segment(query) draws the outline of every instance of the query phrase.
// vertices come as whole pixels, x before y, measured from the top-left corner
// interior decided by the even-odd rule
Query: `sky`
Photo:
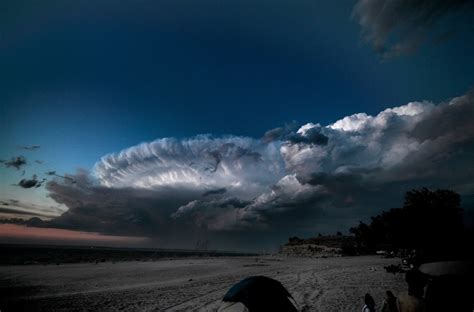
[[[209,240],[211,248],[243,250],[274,249],[292,235],[306,236],[343,231],[384,210],[402,205],[404,192],[416,187],[447,188],[460,192],[468,219],[473,216],[474,102],[474,39],[474,5],[468,0],[392,1],[369,0],[347,1],[203,0],[80,1],[3,1],[0,5],[0,219],[0,242],[71,241],[71,237],[104,244],[109,242],[171,248],[191,248],[197,239]]]

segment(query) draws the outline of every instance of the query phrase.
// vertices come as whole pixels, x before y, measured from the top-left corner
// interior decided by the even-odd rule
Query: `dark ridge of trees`
[[[284,245],[288,246],[292,246],[305,244],[322,245],[328,247],[337,248],[341,248],[345,244],[351,245],[355,246],[355,238],[352,236],[346,236],[342,235],[318,235],[318,237],[302,238],[296,237],[298,236],[289,237],[288,242]]]
[[[461,257],[472,256],[472,248],[470,236],[464,228],[462,217],[462,210],[460,206],[460,195],[453,191],[441,189],[434,191],[425,188],[413,190],[406,193],[403,207],[393,209],[371,218],[370,225],[360,221],[358,226],[351,228],[350,232],[355,235],[358,250],[362,252],[372,252],[379,249],[392,250],[416,250],[424,260],[442,260],[455,259]]]

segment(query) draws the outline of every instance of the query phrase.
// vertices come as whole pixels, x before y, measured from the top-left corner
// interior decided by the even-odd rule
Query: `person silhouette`
[[[390,290],[387,290],[385,299],[383,301],[381,311],[384,312],[398,312],[397,303],[397,299],[394,295]]]
[[[423,298],[424,292],[424,288],[427,282],[426,276],[418,270],[412,269],[406,273],[405,278],[408,285],[408,292],[400,294],[397,299],[397,306],[399,312],[412,312],[425,311],[425,303]]]
[[[366,293],[364,297],[364,302],[365,304],[362,309],[362,312],[375,312],[375,301],[372,296],[368,293]]]

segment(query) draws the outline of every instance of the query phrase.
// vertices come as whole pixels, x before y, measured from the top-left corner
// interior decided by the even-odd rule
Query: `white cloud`
[[[206,190],[225,187],[230,193],[237,193],[241,195],[254,196],[279,179],[284,173],[284,169],[276,143],[263,144],[258,140],[245,137],[232,137],[216,138],[209,136],[197,136],[193,138],[182,140],[171,138],[160,139],[149,143],[144,143],[127,149],[117,154],[110,154],[103,157],[95,166],[95,174],[102,185],[110,187],[130,187],[148,189],[154,189],[162,187],[168,187]]]

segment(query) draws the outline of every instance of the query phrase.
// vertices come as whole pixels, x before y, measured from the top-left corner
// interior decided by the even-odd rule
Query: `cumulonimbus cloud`
[[[279,144],[261,144],[260,140],[244,137],[231,136],[216,138],[209,135],[200,135],[193,138],[181,140],[170,138],[161,139],[129,148],[117,154],[106,155],[96,164],[94,172],[101,184],[108,187],[131,187],[147,189],[157,189],[164,186],[184,189],[208,191],[225,187],[228,192],[238,193],[242,196],[255,196],[270,184],[276,183],[284,174],[284,165],[279,155]]]
[[[326,229],[343,230],[358,220],[399,204],[405,191],[421,186],[451,188],[465,195],[474,195],[472,185],[474,150],[474,94],[470,92],[444,103],[416,102],[385,110],[374,116],[363,113],[351,115],[325,126],[315,123],[302,124],[297,130],[284,129],[268,133],[261,139],[235,136],[217,137],[206,135],[185,139],[165,138],[131,147],[121,152],[104,156],[95,166],[92,173],[80,172],[71,176],[76,183],[63,179],[50,182],[46,185],[50,198],[70,209],[61,216],[35,225],[100,232],[108,234],[139,235],[162,238],[181,237],[184,243],[198,229],[214,234],[214,240],[226,238],[235,240],[257,232],[276,233],[284,235],[305,231],[313,233]]]

